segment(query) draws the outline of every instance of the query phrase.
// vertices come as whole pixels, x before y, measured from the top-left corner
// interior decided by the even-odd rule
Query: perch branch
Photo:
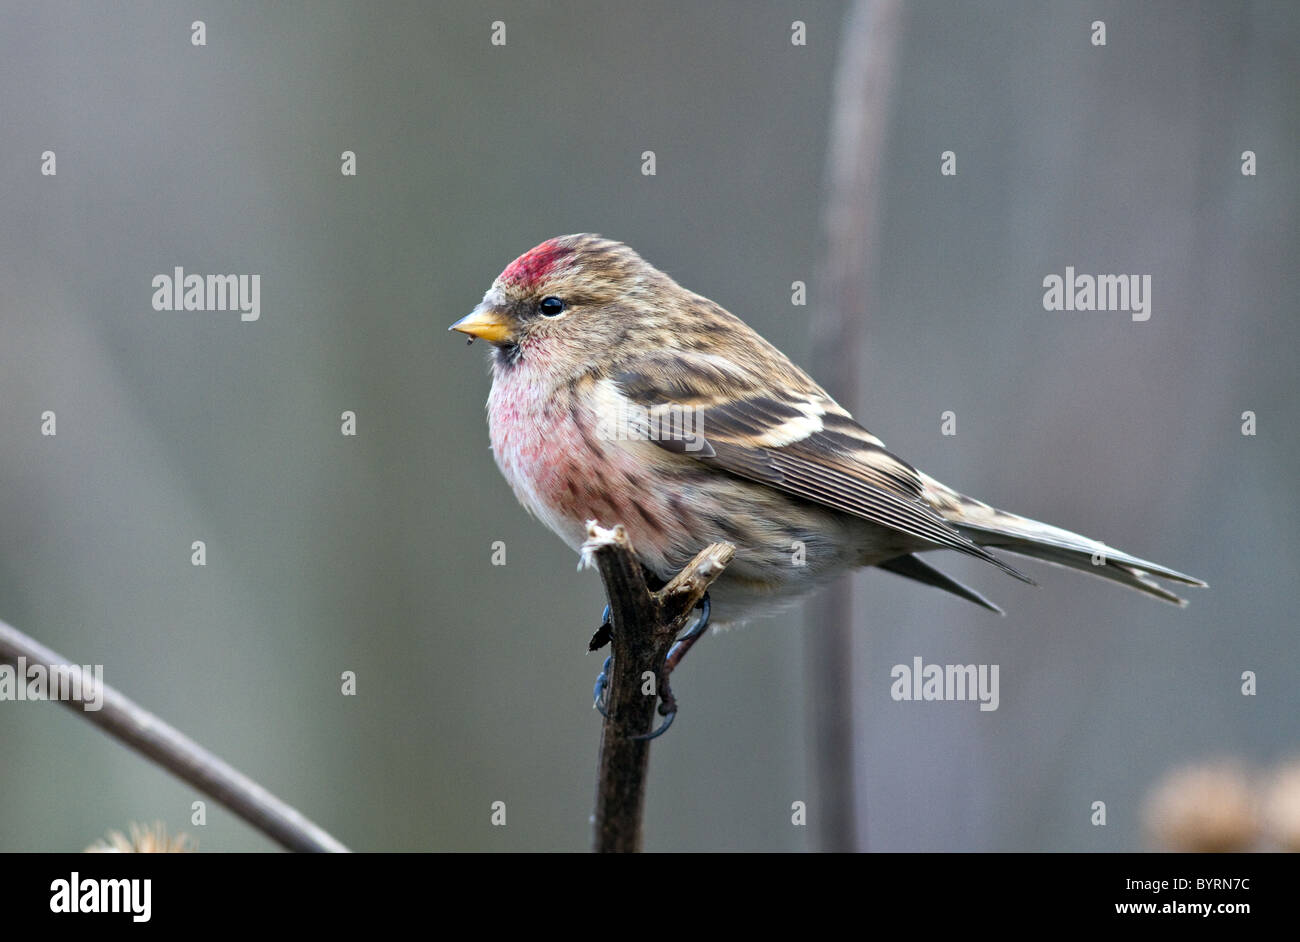
[[[675,638],[704,594],[733,558],[736,548],[730,543],[714,543],[703,550],[657,593],[649,590],[641,566],[622,526],[607,530],[590,521],[587,540],[582,549],[582,565],[598,568],[609,600],[613,658],[600,748],[596,804],[594,849],[598,852],[638,852],[642,843],[642,819],[650,742],[633,738],[650,732],[657,697],[642,694],[643,675],[649,672],[658,677]]]
[[[80,697],[59,702],[211,797],[288,850],[303,852],[347,852],[347,847],[294,809],[233,767],[105,683],[95,690],[95,679],[62,656],[0,620],[0,662],[18,666],[20,656],[30,665],[58,666],[79,679]],[[101,709],[88,711],[81,706],[101,700]],[[16,677],[18,683],[26,684],[26,677]]]

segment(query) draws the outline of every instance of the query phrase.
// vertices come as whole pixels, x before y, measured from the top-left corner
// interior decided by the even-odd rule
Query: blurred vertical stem
[[[871,284],[879,261],[880,168],[884,158],[897,51],[902,25],[901,0],[856,0],[846,15],[835,82],[826,177],[827,200],[824,212],[826,246],[815,287],[812,364],[814,374],[840,403],[856,413],[861,394],[860,378]],[[850,577],[844,576],[817,596],[807,608],[807,632],[810,710],[814,733],[812,759],[816,799],[810,808],[822,851],[859,850],[856,816],[852,686],[852,601]]]

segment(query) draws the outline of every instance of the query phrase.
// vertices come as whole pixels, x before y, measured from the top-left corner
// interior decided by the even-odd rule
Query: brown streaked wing
[[[714,361],[693,362],[696,358],[684,353],[670,356],[658,355],[618,371],[614,379],[625,396],[646,409],[673,403],[700,409],[696,430],[702,427],[703,441],[684,449],[681,439],[667,438],[657,442],[663,448],[799,498],[885,526],[927,542],[984,559],[1023,581],[1033,582],[963,536],[922,499],[922,484],[914,468],[892,454],[804,375],[809,389],[780,394],[741,371],[722,368]]]

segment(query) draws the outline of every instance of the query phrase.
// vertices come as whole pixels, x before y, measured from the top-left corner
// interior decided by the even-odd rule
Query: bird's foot
[[[654,731],[630,738],[646,741],[654,739],[665,733],[672,724],[677,714],[677,702],[670,685],[669,676],[679,665],[686,654],[705,632],[709,623],[711,608],[709,596],[706,592],[697,607],[699,613],[690,627],[671,646],[662,666],[656,673],[656,686],[659,702],[657,712],[664,720]],[[611,655],[605,659],[593,689],[594,707],[604,716],[608,717],[607,702],[610,671],[613,659]],[[595,650],[610,640],[611,625],[609,619],[609,609],[606,605],[603,622],[593,637],[589,650]]]
[[[593,691],[593,707],[600,712],[603,717],[609,717],[606,704],[609,679],[609,673],[613,659],[612,655],[606,657],[596,680]]]

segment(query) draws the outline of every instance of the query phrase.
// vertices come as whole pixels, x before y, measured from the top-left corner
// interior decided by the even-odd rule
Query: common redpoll
[[[990,546],[1102,576],[1168,602],[1186,604],[1152,577],[1200,587],[1206,583],[1068,531],[1001,511],[956,492],[896,457],[789,359],[733,314],[682,287],[625,245],[585,233],[548,240],[515,260],[500,274],[477,307],[451,329],[492,343],[492,384],[488,407],[491,446],[499,467],[523,505],[576,550],[593,519],[606,526],[622,523],[647,570],[667,580],[708,543],[728,540],[737,546],[735,558],[711,589],[714,625],[732,624],[805,594],[846,569],[873,565],[948,591],[998,612],[996,605],[920,560],[920,552],[946,548],[985,560],[1024,581],[1031,581],[984,549]]]

